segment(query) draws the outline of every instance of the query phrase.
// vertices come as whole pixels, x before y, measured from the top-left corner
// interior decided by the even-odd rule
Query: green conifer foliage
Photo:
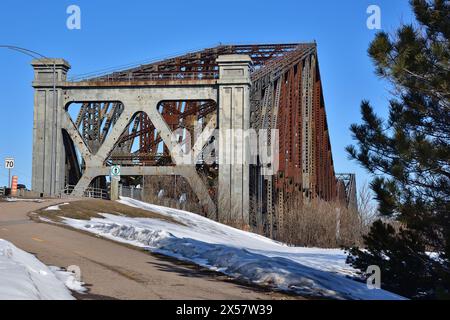
[[[446,0],[410,0],[418,25],[401,25],[393,36],[383,32],[377,34],[368,51],[375,65],[377,75],[392,83],[393,98],[389,102],[389,117],[385,120],[377,116],[368,100],[361,103],[362,124],[353,124],[350,129],[357,145],[346,147],[349,157],[355,160],[374,176],[371,186],[379,205],[379,214],[385,219],[375,222],[365,239],[366,251],[355,248],[349,249],[348,261],[363,274],[369,265],[377,265],[381,267],[382,287],[411,298],[450,298],[450,107],[449,103],[450,59],[449,37],[450,33],[450,1]],[[394,219],[402,227],[394,228],[387,222]]]

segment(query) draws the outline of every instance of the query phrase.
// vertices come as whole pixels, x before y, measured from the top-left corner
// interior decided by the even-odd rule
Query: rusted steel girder
[[[319,198],[327,201],[340,200],[344,199],[342,186],[337,192],[340,184],[336,178],[333,162],[320,74],[315,46],[311,47],[306,46],[287,54],[283,57],[268,62],[263,69],[256,71],[252,74],[253,84],[251,100],[253,114],[252,119],[254,128],[270,129],[264,119],[271,117],[276,119],[276,127],[279,132],[279,169],[277,174],[264,180],[258,177],[256,167],[251,177],[251,194],[253,198],[251,209],[254,216],[251,220],[256,224],[257,229],[264,228],[266,234],[274,235],[282,228],[285,221],[284,215],[297,205],[315,198]],[[277,89],[279,85],[279,95]]]
[[[118,161],[131,160],[136,161],[144,165],[148,165],[149,155],[156,156],[158,153],[158,146],[161,144],[162,140],[145,112],[141,112],[131,121],[140,126],[131,132],[126,131],[119,140],[119,145],[133,140],[139,137],[139,149],[131,156],[127,158],[123,154],[117,155],[112,155],[110,161]],[[193,128],[187,124],[195,119],[196,121],[204,118],[216,111],[217,107],[215,101],[187,101],[183,102],[177,101],[167,101],[162,103],[160,107],[161,113],[168,126],[173,130],[187,125],[191,137],[194,136]],[[169,151],[165,148],[162,153],[163,156],[170,158]]]
[[[99,76],[88,79],[93,82],[109,82],[126,81],[147,80],[162,81],[170,79],[218,79],[218,65],[216,61],[218,56],[228,54],[244,54],[249,55],[252,59],[255,70],[259,70],[269,61],[273,61],[283,57],[291,52],[297,51],[311,45],[307,44],[266,44],[264,45],[220,45],[216,47],[207,49],[160,61],[151,63],[130,69]]]

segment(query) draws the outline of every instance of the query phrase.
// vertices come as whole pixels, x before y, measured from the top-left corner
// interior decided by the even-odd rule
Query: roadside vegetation
[[[366,271],[369,266],[376,265],[381,268],[383,288],[410,298],[421,299],[450,299],[450,105],[449,101],[450,57],[450,2],[443,0],[410,0],[417,24],[403,24],[392,34],[379,32],[371,44],[368,53],[375,65],[377,75],[391,84],[393,96],[388,105],[388,119],[383,119],[377,115],[369,101],[362,101],[361,106],[362,123],[350,126],[356,144],[347,148],[350,158],[354,159],[373,176],[370,186],[378,203],[379,212],[382,218],[373,223],[368,234],[364,239],[364,251],[357,247],[351,248],[348,262],[365,276],[370,276]],[[385,221],[397,222],[397,228]]]
[[[345,204],[337,202],[329,202],[317,199],[315,199],[308,203],[295,205],[287,212],[284,215],[283,223],[279,227],[277,239],[288,244],[298,246],[326,248],[337,248],[362,244],[363,236],[367,229],[367,227],[357,210],[348,209]]]

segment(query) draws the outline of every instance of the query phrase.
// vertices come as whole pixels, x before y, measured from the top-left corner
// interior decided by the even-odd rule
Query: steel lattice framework
[[[233,54],[247,55],[251,58],[250,127],[254,129],[279,129],[279,168],[275,175],[263,175],[264,167],[258,164],[250,166],[250,225],[263,229],[272,237],[283,224],[284,214],[295,201],[308,201],[313,198],[344,201],[351,206],[356,206],[355,175],[336,175],[334,167],[317,53],[316,43],[293,43],[284,44],[223,45],[131,68],[80,80],[80,86],[93,87],[118,86],[124,84],[138,87],[146,83],[163,86],[173,83],[211,83],[219,78],[219,65],[217,61],[220,56]],[[175,166],[172,157],[160,134],[146,113],[141,111],[131,119],[106,159],[106,163],[127,166]],[[91,102],[81,102],[77,117],[73,121],[89,151],[95,154],[111,131],[125,109],[120,102]],[[216,101],[188,99],[184,101],[161,101],[157,109],[171,131],[181,128],[192,133],[195,124],[201,122],[205,125],[218,115],[218,107]],[[84,163],[77,157],[74,144],[66,133],[64,139],[67,167],[66,184],[75,184],[82,174]],[[217,164],[207,166],[199,163],[196,170],[204,172],[208,179],[216,179]],[[213,184],[209,183],[211,196],[217,201]],[[98,187],[102,187],[105,182],[96,181]]]
[[[221,45],[214,48],[207,49],[164,60],[126,70],[116,72],[92,78],[87,80],[95,82],[100,81],[114,82],[115,81],[157,80],[198,79],[196,80],[208,79],[218,79],[218,68],[217,59],[220,55],[233,54],[240,54],[249,55],[253,61],[254,74],[257,78],[270,70],[280,67],[292,60],[300,53],[312,49],[313,45],[309,44],[267,44],[265,45]],[[264,68],[269,67],[263,72],[255,72]],[[283,61],[282,65],[277,63]]]

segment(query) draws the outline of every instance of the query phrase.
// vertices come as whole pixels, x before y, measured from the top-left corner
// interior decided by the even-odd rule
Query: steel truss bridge
[[[335,174],[318,60],[316,43],[293,43],[289,44],[222,45],[127,69],[81,79],[67,80],[68,63],[61,59],[51,60],[58,68],[58,110],[56,115],[42,114],[39,108],[48,103],[45,99],[52,90],[47,79],[49,59],[35,60],[35,105],[34,160],[43,159],[47,150],[42,138],[56,135],[60,152],[50,168],[36,163],[33,167],[33,189],[45,194],[55,194],[70,184],[78,195],[88,188],[106,188],[108,172],[105,168],[115,163],[127,168],[124,183],[134,184],[137,176],[145,175],[144,184],[159,184],[162,176],[179,176],[187,180],[187,195],[200,204],[199,212],[224,222],[237,217],[244,223],[273,237],[284,222],[285,214],[297,205],[315,198],[331,201],[340,201],[356,209],[356,187],[354,174]],[[213,155],[219,160],[209,163],[199,161],[191,168],[184,168],[171,152],[171,143],[168,135],[176,130],[189,134],[181,134],[178,143],[194,146],[195,127],[200,125],[202,129],[227,127],[278,130],[279,142],[277,146],[279,163],[276,174],[265,174],[271,165],[257,163],[239,168],[237,172],[220,164],[218,152]],[[60,122],[54,130],[38,128],[54,115]],[[179,197],[181,193],[174,189],[170,196]],[[230,106],[226,108],[227,91],[230,95]],[[243,194],[239,199],[234,198],[237,191]],[[213,143],[215,139],[211,137],[205,145]],[[239,101],[242,93],[243,100],[237,106],[235,101]],[[268,146],[275,142],[268,138]],[[223,122],[230,117],[231,123]],[[238,180],[239,186],[232,186]]]

